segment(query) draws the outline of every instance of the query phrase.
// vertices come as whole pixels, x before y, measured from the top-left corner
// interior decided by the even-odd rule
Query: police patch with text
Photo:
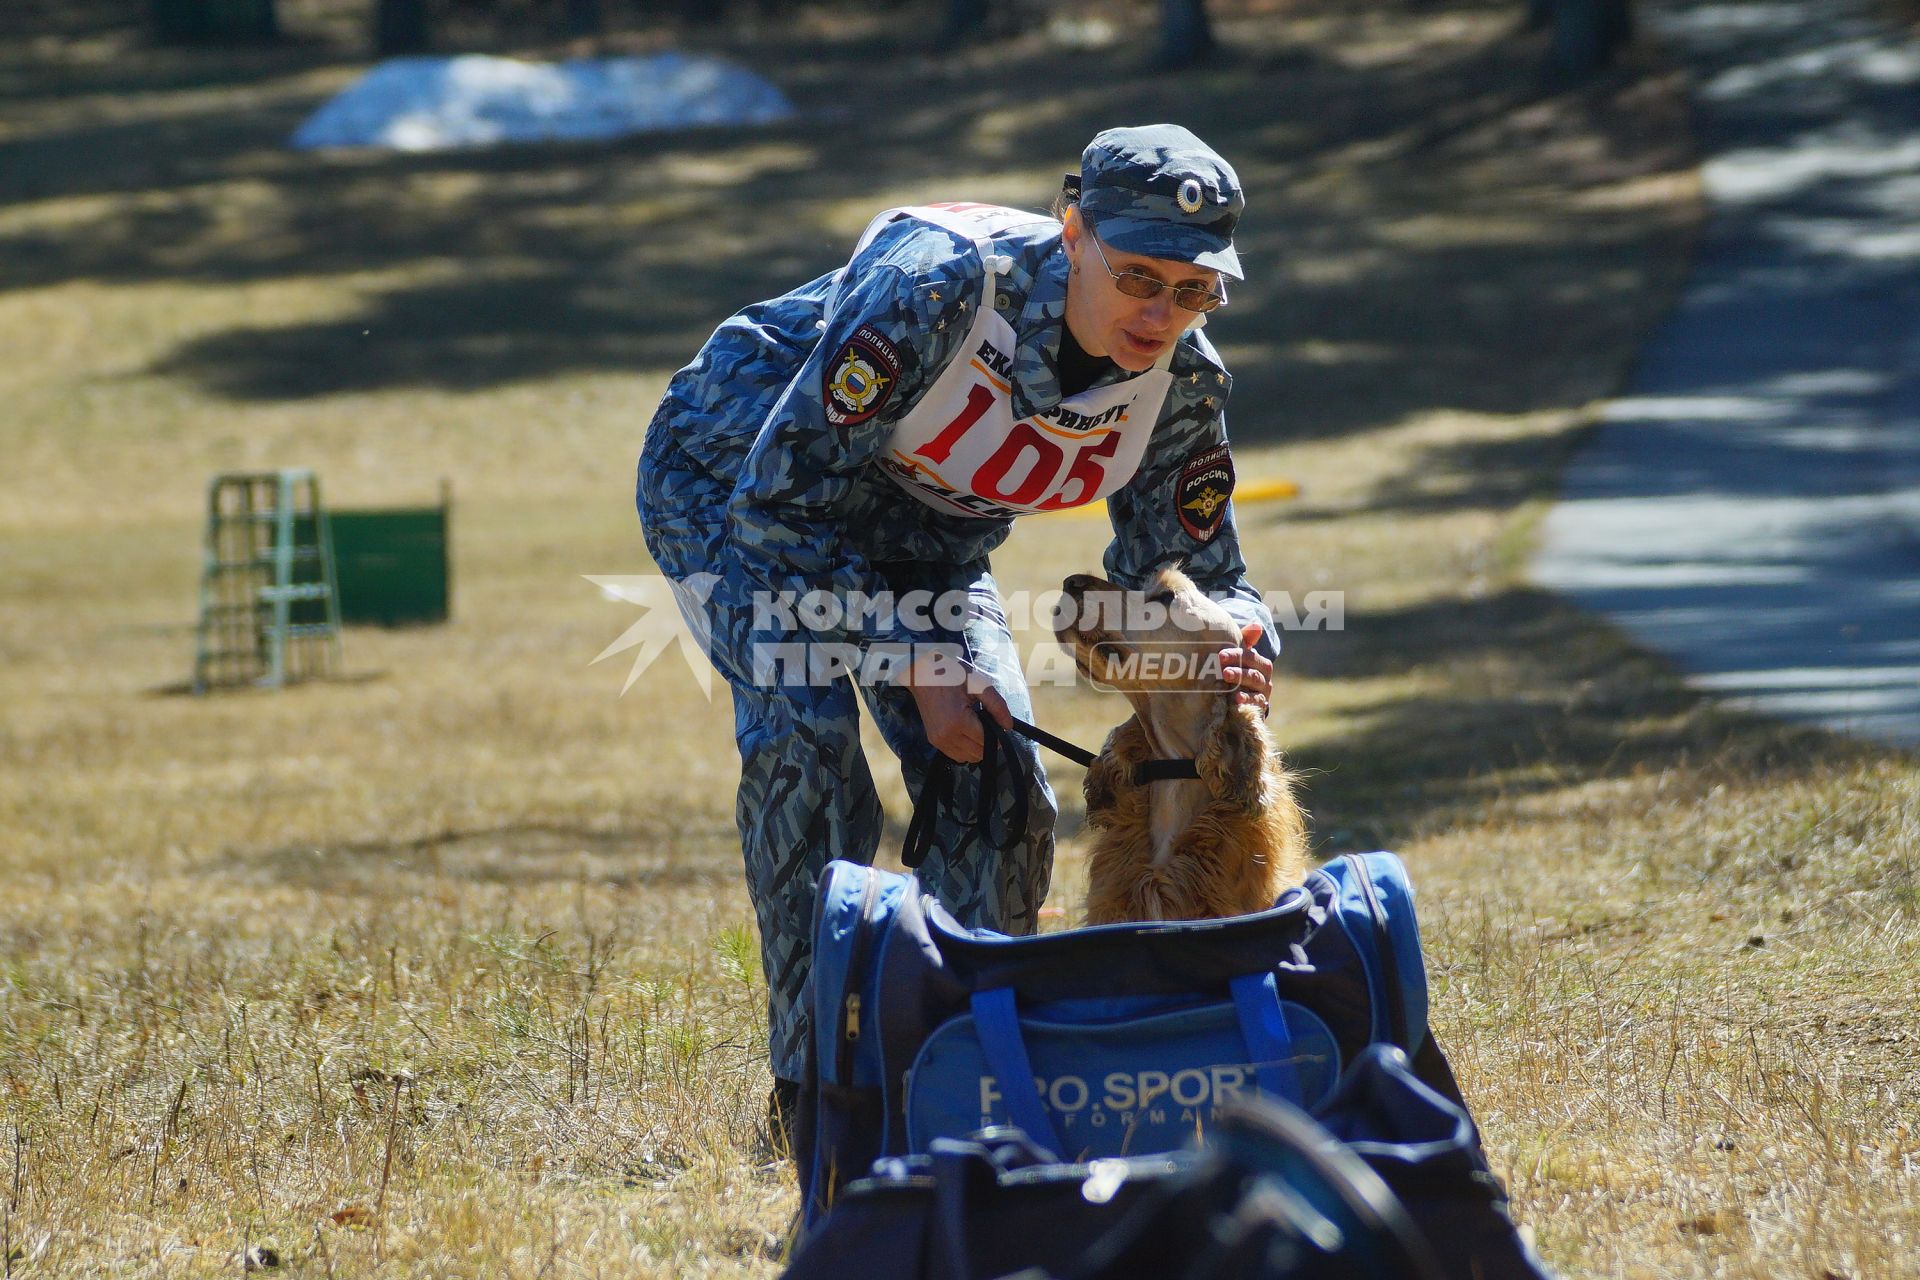
[[[828,364],[824,392],[825,414],[832,425],[843,427],[855,425],[868,421],[881,411],[891,398],[899,379],[900,359],[895,345],[869,325],[863,325]]]
[[[1235,476],[1228,446],[1222,443],[1195,454],[1183,465],[1174,492],[1174,501],[1180,524],[1192,538],[1203,543],[1211,541],[1223,523],[1235,482]]]

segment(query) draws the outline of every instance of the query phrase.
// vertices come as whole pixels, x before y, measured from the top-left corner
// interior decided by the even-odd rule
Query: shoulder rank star
[[[1201,522],[1210,521],[1218,508],[1227,501],[1226,497],[1210,486],[1184,504],[1184,509],[1194,512]]]

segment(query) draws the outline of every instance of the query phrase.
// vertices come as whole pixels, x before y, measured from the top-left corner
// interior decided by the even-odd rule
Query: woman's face
[[[1199,314],[1176,305],[1171,287],[1148,299],[1135,299],[1120,292],[1108,271],[1119,273],[1135,270],[1175,286],[1195,286],[1215,292],[1221,286],[1218,272],[1186,262],[1123,253],[1108,246],[1097,246],[1074,209],[1067,217],[1064,240],[1072,267],[1066,298],[1066,322],[1076,341],[1088,354],[1106,357],[1130,373],[1148,370],[1199,318]]]

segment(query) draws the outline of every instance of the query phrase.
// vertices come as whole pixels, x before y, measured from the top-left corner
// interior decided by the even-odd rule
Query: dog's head
[[[1240,628],[1230,614],[1175,567],[1161,569],[1142,591],[1130,591],[1093,575],[1073,575],[1064,581],[1062,606],[1056,617],[1056,637],[1074,656],[1077,667],[1095,683],[1121,691],[1140,709],[1150,694],[1222,694],[1230,689],[1221,674],[1220,651],[1241,645]]]
[[[1257,711],[1233,704],[1233,688],[1221,674],[1220,651],[1241,646],[1240,625],[1179,570],[1164,567],[1143,591],[1129,591],[1092,575],[1076,575],[1065,580],[1055,636],[1074,656],[1077,667],[1095,683],[1121,692],[1132,704],[1147,741],[1142,748],[1150,754],[1193,755],[1211,793],[1249,812],[1259,812],[1267,800],[1261,769],[1270,746]]]

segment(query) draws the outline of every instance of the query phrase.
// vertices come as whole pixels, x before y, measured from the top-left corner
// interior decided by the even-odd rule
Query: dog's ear
[[[1259,815],[1268,805],[1266,765],[1271,748],[1262,718],[1253,707],[1228,704],[1197,758],[1196,767],[1215,799],[1249,815]]]
[[[1115,728],[1109,735],[1100,753],[1089,767],[1083,785],[1088,825],[1099,827],[1110,825],[1122,800],[1138,788],[1133,779],[1136,765],[1145,755],[1144,733],[1136,716]]]

